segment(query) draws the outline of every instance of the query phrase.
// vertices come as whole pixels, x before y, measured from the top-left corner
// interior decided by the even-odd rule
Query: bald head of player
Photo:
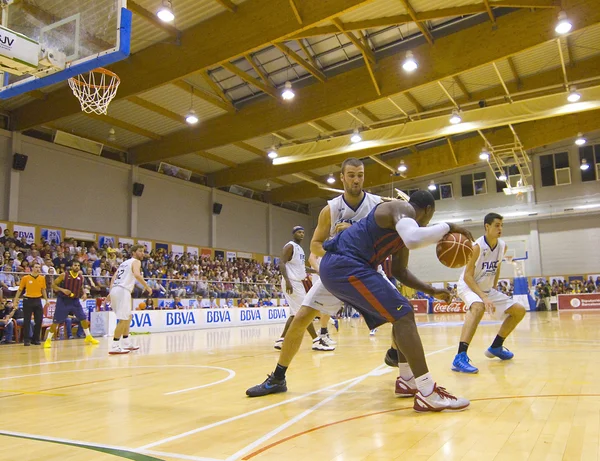
[[[431,220],[435,211],[435,200],[431,192],[419,190],[410,195],[409,204],[415,209],[415,215],[414,220],[418,223],[420,227],[426,227]]]
[[[347,194],[353,197],[359,197],[362,193],[364,181],[364,164],[359,158],[347,158],[342,164],[340,176],[340,179],[344,187],[345,194]]]

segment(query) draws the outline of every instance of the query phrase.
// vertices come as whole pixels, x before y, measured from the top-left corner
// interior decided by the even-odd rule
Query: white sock
[[[54,335],[55,334],[51,331],[49,331],[47,337],[46,341],[47,339],[47,341],[51,341],[51,340]]]
[[[419,391],[423,396],[427,397],[433,392],[435,383],[432,378],[429,372],[425,374],[416,378],[416,384]]]
[[[399,362],[398,367],[399,365],[399,376],[403,379],[407,381],[411,379],[414,376],[412,371],[409,366],[408,363],[405,363]]]

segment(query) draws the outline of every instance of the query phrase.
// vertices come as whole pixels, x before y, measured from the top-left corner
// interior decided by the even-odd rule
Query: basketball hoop
[[[97,68],[85,74],[81,74],[75,77],[69,78],[69,85],[73,92],[80,102],[82,111],[86,113],[94,113],[98,115],[106,115],[108,106],[116,94],[120,81],[119,77],[115,73],[103,68]]]

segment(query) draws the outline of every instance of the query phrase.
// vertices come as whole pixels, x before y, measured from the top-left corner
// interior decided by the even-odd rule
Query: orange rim
[[[78,76],[69,78],[72,82],[80,86],[86,86],[92,88],[109,88],[113,86],[113,82],[108,85],[93,85],[79,79],[79,74]],[[103,68],[96,68],[88,73],[99,73],[107,75],[115,79],[117,83],[120,83],[120,79],[118,75],[107,69]]]

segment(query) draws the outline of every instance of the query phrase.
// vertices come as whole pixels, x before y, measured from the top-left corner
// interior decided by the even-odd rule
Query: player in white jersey
[[[293,233],[293,239],[284,246],[280,263],[280,270],[282,274],[281,282],[284,292],[284,296],[290,308],[290,314],[280,338],[275,343],[274,348],[280,350],[286,333],[296,314],[302,306],[302,302],[306,293],[304,282],[307,276],[307,272],[304,251],[300,244],[304,240],[305,231],[302,226],[295,226],[292,231]],[[314,350],[325,350],[320,347],[318,336],[312,323],[306,328],[312,338],[317,344],[312,345]],[[326,350],[333,350],[332,347]]]
[[[135,285],[136,281],[143,285],[145,291],[152,295],[152,290],[146,282],[141,274],[141,261],[144,257],[145,249],[144,245],[135,245],[131,247],[131,258],[120,264],[111,281],[110,292],[106,302],[110,301],[112,310],[116,313],[117,325],[115,329],[112,343],[109,350],[109,354],[126,354],[133,350],[138,350],[140,346],[134,346],[129,339],[129,331],[132,312],[132,304],[131,293]]]
[[[320,213],[317,225],[311,243],[311,255],[309,259],[311,263],[325,254],[322,244],[331,236],[337,234],[368,215],[372,208],[381,202],[381,198],[363,191],[364,175],[364,164],[358,158],[348,158],[342,164],[340,178],[344,188],[344,194],[328,202]],[[319,279],[314,282],[312,287],[303,300],[301,308],[295,316],[286,334],[277,366],[273,374],[264,382],[247,390],[246,394],[251,397],[261,396],[273,393],[286,391],[285,372],[299,349],[305,329],[313,320],[319,312],[330,315],[335,315],[344,304],[326,290]]]
[[[499,331],[492,344],[484,353],[489,358],[497,357],[503,360],[512,359],[514,354],[503,346],[504,341],[523,318],[526,312],[526,308],[496,289],[500,273],[500,268],[506,249],[506,243],[498,237],[502,236],[503,217],[496,213],[488,213],[484,219],[485,235],[476,240],[473,246],[473,253],[460,278],[457,287],[457,293],[468,309],[462,329],[458,351],[452,365],[452,370],[465,373],[477,373],[478,369],[470,363],[467,350],[485,311],[498,319],[504,319]]]

